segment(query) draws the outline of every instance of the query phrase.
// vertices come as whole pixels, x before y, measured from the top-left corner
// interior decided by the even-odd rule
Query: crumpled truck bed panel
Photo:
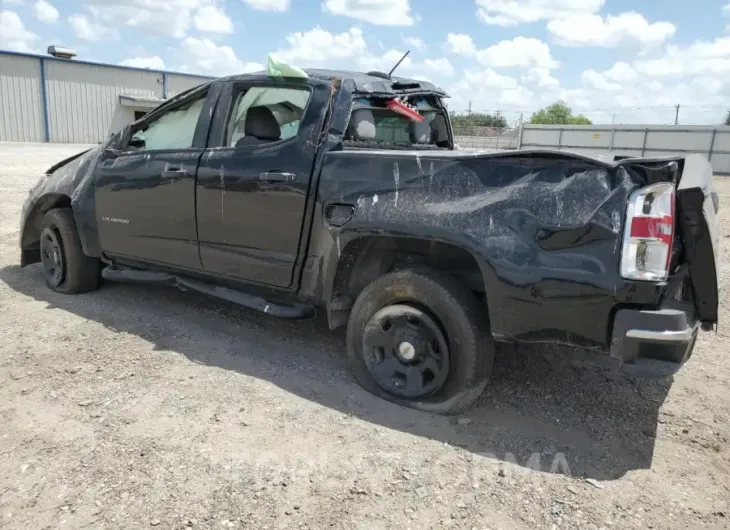
[[[655,285],[622,280],[618,274],[625,209],[630,194],[646,177],[631,171],[629,166],[619,166],[587,158],[545,153],[502,156],[449,153],[369,153],[341,151],[326,155],[319,194],[322,204],[341,203],[357,205],[353,219],[341,228],[330,227],[332,244],[342,251],[346,244],[365,233],[424,237],[455,244],[467,250],[478,260],[485,281],[492,332],[500,340],[553,341],[605,348],[612,314],[617,304],[628,304],[640,299],[645,303],[658,303],[661,290]],[[672,178],[668,166],[660,178]]]

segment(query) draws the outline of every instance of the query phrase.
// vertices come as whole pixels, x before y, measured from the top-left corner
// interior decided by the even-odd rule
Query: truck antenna
[[[395,70],[398,68],[405,58],[409,55],[410,51],[411,50],[409,50],[405,52],[405,53],[390,71],[388,74],[388,78],[390,78]]]

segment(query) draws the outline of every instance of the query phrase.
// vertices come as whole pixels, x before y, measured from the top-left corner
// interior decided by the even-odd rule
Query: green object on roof
[[[275,77],[285,77],[308,78],[308,75],[301,69],[297,67],[289,65],[283,62],[278,60],[274,56],[268,55],[267,75]]]

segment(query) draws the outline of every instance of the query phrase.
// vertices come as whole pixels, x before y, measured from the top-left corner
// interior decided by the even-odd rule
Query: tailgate
[[[712,181],[713,171],[708,161],[700,155],[691,155],[686,157],[677,191],[677,197],[682,235],[691,277],[692,288],[698,319],[703,323],[718,323],[718,290],[719,278],[718,235],[716,221],[718,197],[712,192]]]

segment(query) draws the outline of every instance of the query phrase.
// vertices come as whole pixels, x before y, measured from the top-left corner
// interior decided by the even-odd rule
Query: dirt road
[[[462,417],[448,418],[403,409],[370,396],[354,383],[343,360],[344,333],[329,333],[323,319],[298,323],[282,321],[200,296],[163,288],[112,284],[87,295],[63,296],[44,288],[40,266],[18,268],[18,220],[25,193],[46,167],[79,147],[0,144],[0,528],[47,528],[405,528],[727,528],[730,524],[730,362],[727,289],[722,296],[721,328],[717,334],[703,334],[689,363],[671,382],[632,381],[588,354],[556,347],[525,348],[498,358],[492,384],[473,410]],[[721,200],[722,275],[730,274],[730,179],[716,183]]]

